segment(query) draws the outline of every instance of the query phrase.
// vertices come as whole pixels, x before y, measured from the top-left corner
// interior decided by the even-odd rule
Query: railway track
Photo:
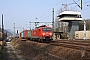
[[[60,46],[69,48],[81,50],[83,49],[87,51],[90,51],[90,41],[88,40],[89,41],[76,40],[55,40],[53,41],[49,42],[51,43],[46,43],[48,44],[56,46]],[[26,40],[29,41],[31,40]],[[36,42],[35,40],[34,42]],[[38,43],[39,43],[39,42],[38,41]]]
[[[90,51],[90,41],[79,41],[81,40],[77,41],[65,40],[56,40],[58,41],[53,41],[50,43],[49,44],[57,46],[67,47],[68,48],[79,49],[80,50],[85,49],[86,51]]]

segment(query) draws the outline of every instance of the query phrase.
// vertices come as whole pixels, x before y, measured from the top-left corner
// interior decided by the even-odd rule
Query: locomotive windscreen
[[[51,31],[51,28],[42,28],[42,31]]]

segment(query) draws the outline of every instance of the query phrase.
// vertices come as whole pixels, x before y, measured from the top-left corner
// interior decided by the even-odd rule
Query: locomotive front
[[[42,34],[41,34],[42,36],[42,40],[45,41],[49,41],[53,40],[52,37],[52,28],[50,27],[43,27],[42,30]]]

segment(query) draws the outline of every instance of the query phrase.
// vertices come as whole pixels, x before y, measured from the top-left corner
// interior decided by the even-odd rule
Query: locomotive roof
[[[44,27],[48,27],[50,26],[43,25],[35,28],[39,28]]]

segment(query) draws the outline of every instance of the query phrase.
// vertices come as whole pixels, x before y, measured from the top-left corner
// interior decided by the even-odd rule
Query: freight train
[[[35,29],[29,30],[25,30],[20,33],[20,37],[26,39],[34,40],[34,41],[47,42],[51,42],[49,41],[53,40],[52,35],[53,35],[52,30],[52,28],[45,25],[41,26],[40,26]]]

